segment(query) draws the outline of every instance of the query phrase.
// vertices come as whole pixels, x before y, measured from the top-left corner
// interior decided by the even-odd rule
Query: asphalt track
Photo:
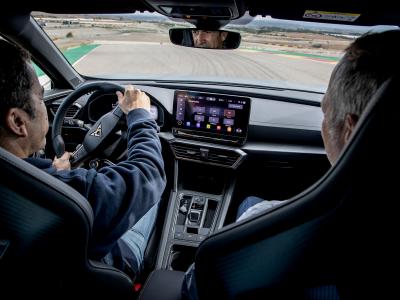
[[[82,74],[93,76],[120,74],[126,77],[141,75],[175,75],[218,76],[264,80],[275,80],[315,86],[326,86],[335,63],[335,61],[296,55],[291,55],[242,49],[232,50],[217,50],[195,49],[176,46],[170,44],[150,43],[112,42],[94,41],[99,45],[75,63],[75,68]]]

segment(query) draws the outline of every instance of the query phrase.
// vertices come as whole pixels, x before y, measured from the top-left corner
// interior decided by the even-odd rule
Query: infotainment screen
[[[187,91],[176,91],[174,102],[174,134],[180,136],[215,139],[232,143],[243,144],[247,137],[250,109],[250,99],[246,97],[235,96]]]

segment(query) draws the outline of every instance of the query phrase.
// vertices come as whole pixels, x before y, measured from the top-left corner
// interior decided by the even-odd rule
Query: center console
[[[175,163],[175,177],[174,188],[171,194],[163,235],[162,248],[164,253],[158,258],[158,267],[164,269],[170,269],[174,270],[185,271],[194,260],[195,251],[199,244],[213,232],[223,226],[233,191],[234,185],[234,169],[215,165],[201,164],[178,159]]]
[[[173,189],[170,196],[160,251],[158,256],[156,268],[185,271],[194,260],[196,250],[199,244],[212,233],[223,226],[234,189],[236,170],[247,154],[238,147],[246,141],[250,110],[250,98],[225,95],[185,91],[175,91],[173,137],[168,141],[175,159],[174,164],[174,178]]]

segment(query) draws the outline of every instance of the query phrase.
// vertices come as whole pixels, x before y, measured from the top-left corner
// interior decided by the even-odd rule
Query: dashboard
[[[245,87],[241,88],[233,86],[228,88],[210,85],[188,84],[154,84],[134,84],[149,95],[151,102],[151,113],[163,133],[169,134],[173,138],[185,140],[196,140],[210,143],[214,145],[230,145],[244,149],[273,150],[288,149],[292,152],[301,152],[324,153],[320,130],[320,126],[323,117],[319,103],[323,97],[323,93],[280,89],[263,90]],[[79,119],[86,123],[93,124],[102,116],[113,109],[118,101],[115,94],[109,93],[100,95],[88,94],[80,97],[70,109],[69,118]],[[55,94],[53,99],[48,102],[50,123],[63,99]]]

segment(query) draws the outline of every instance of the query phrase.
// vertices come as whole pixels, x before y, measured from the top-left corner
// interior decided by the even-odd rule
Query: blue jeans
[[[143,268],[144,256],[145,251],[156,220],[158,208],[159,204],[156,204],[132,227],[120,238],[129,247],[130,253],[128,261],[130,267],[135,274],[139,274]],[[110,252],[103,258],[103,262],[107,263],[109,265],[113,265],[113,258]]]
[[[252,196],[248,196],[250,197],[245,198],[241,204],[240,205],[237,212],[236,220],[249,208],[265,200],[263,199],[258,197]]]

